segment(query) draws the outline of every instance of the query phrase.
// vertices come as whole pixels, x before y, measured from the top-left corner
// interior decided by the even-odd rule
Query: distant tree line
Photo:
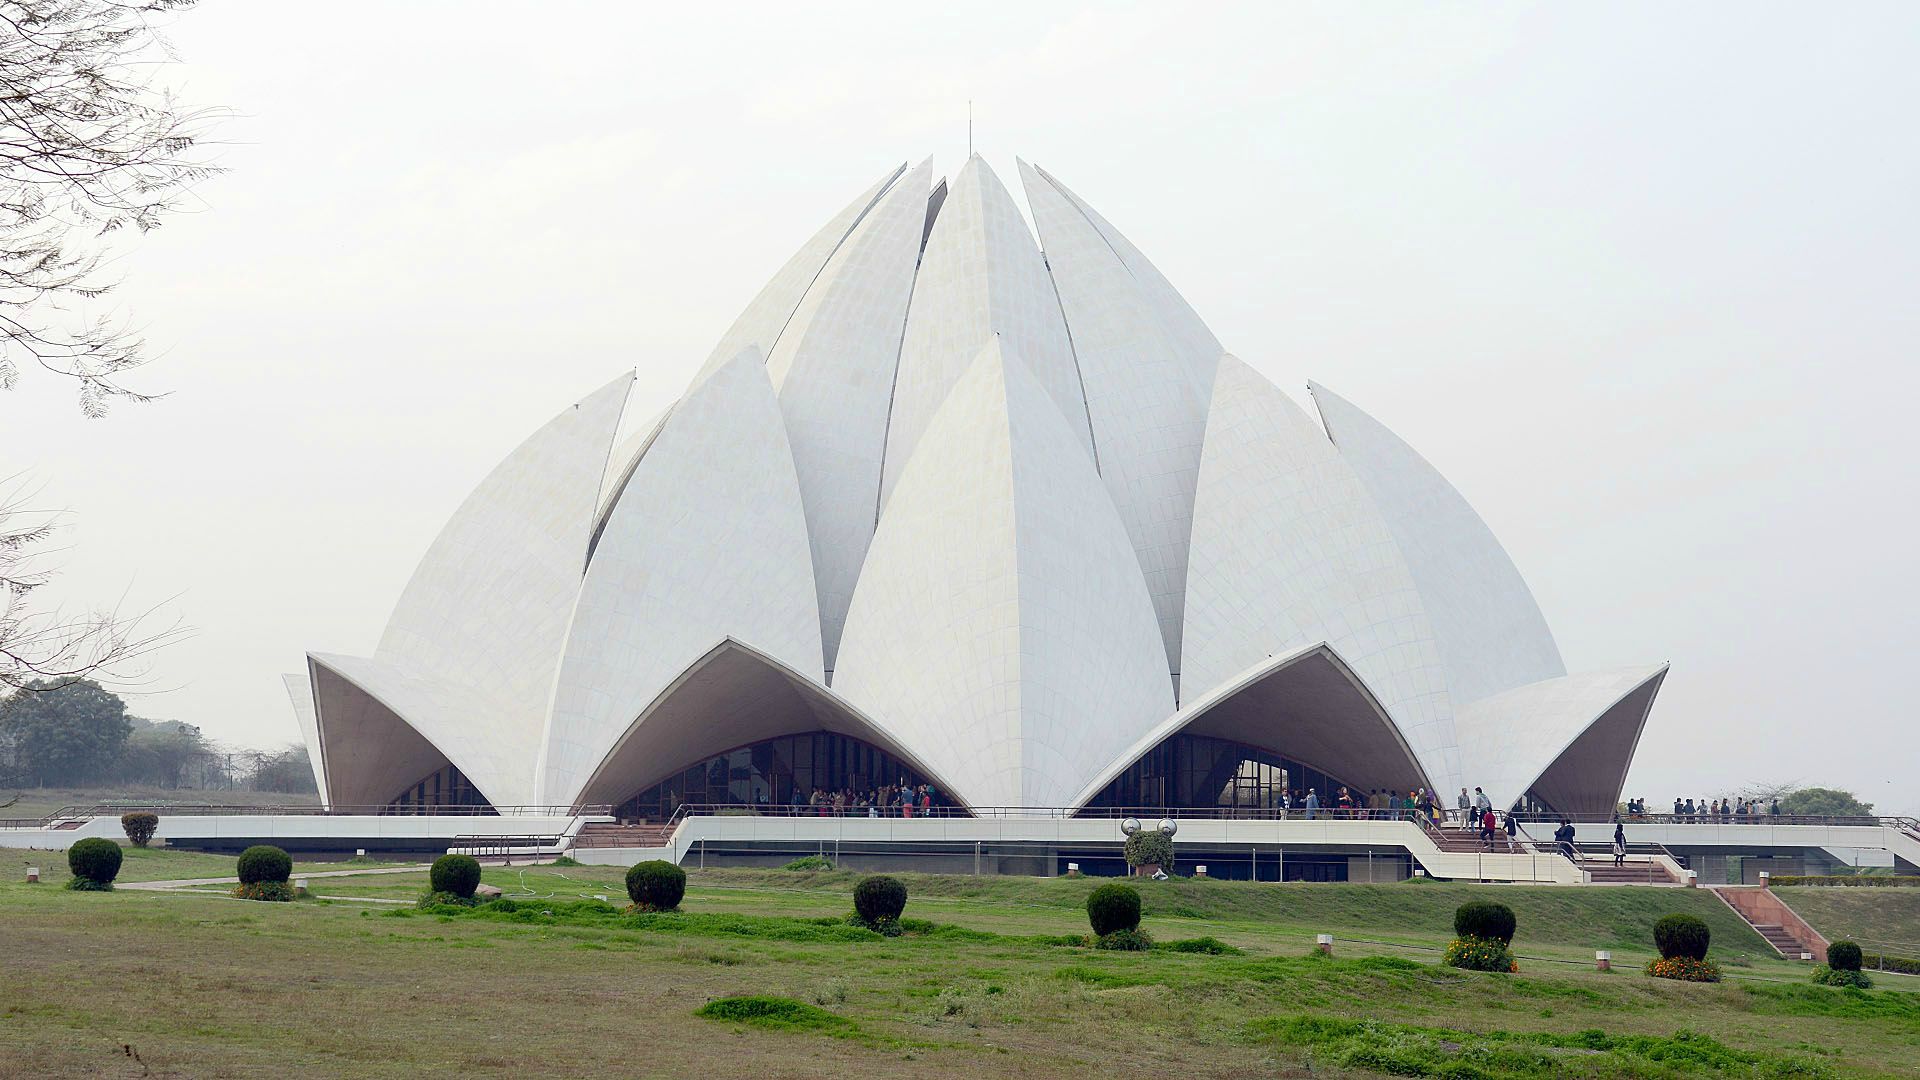
[[[305,746],[296,745],[273,751],[228,748],[204,737],[197,726],[177,721],[152,721],[129,715],[123,699],[90,679],[66,683],[29,683],[0,702],[0,788],[48,787],[111,784],[190,790],[248,790],[310,794],[315,788]]]

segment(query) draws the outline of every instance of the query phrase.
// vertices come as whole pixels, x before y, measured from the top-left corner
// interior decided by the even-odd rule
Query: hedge
[[[1920,975],[1920,959],[1884,954],[1862,953],[1862,966],[1869,969],[1911,975]]]
[[[1491,901],[1471,901],[1456,908],[1453,925],[1457,937],[1499,941],[1504,945],[1510,945],[1518,925],[1512,909],[1505,904]]]
[[[462,898],[472,897],[481,879],[481,868],[477,861],[470,856],[462,854],[446,854],[435,860],[430,869],[430,887],[433,892],[449,893]]]
[[[77,890],[110,889],[122,864],[123,857],[120,847],[113,841],[97,837],[80,839],[67,850],[68,867],[73,877],[68,886]]]
[[[649,912],[664,912],[676,910],[684,896],[686,884],[686,872],[678,866],[663,860],[649,860],[635,864],[626,874],[626,886],[629,897],[638,909]]]
[[[1774,887],[1803,886],[1899,887],[1920,887],[1920,875],[1845,875],[1841,876],[1771,876],[1768,883]]]
[[[237,863],[237,875],[241,884],[250,885],[271,882],[286,882],[292,871],[292,859],[285,850],[269,845],[257,845],[247,848],[239,857]]]
[[[124,813],[120,819],[124,831],[130,842],[137,847],[145,848],[156,832],[159,821],[158,815],[150,812],[136,812]]]
[[[1117,931],[1137,929],[1140,921],[1141,901],[1139,893],[1131,887],[1111,882],[1094,889],[1088,896],[1086,907],[1091,926],[1096,936],[1104,937]]]

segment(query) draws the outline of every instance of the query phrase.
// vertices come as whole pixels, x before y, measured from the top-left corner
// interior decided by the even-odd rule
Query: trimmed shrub
[[[1651,976],[1681,981],[1708,982],[1721,982],[1721,973],[1716,964],[1708,960],[1684,956],[1669,956],[1650,961],[1645,969],[1645,973]]]
[[[449,893],[462,898],[471,898],[481,879],[481,867],[473,857],[462,854],[446,854],[435,860],[430,869],[430,887],[433,892]]]
[[[686,872],[675,864],[662,860],[648,860],[636,864],[628,870],[625,878],[628,895],[638,910],[648,912],[663,912],[676,910],[685,894]]]
[[[1816,969],[1812,977],[1815,983],[1823,985],[1868,989],[1873,985],[1871,979],[1859,970],[1849,969],[1839,969],[1829,966]]]
[[[1455,939],[1445,950],[1444,961],[1448,965],[1469,970],[1497,972],[1518,972],[1518,965],[1507,947],[1507,943],[1501,939],[1469,936]]]
[[[295,891],[291,883],[285,880],[238,884],[231,891],[231,895],[237,898],[257,901],[290,902],[295,899]]]
[[[1827,949],[1827,966],[1835,970],[1861,971],[1863,954],[1858,944],[1852,941],[1843,939],[1832,942]]]
[[[1175,861],[1175,852],[1172,838],[1156,829],[1145,829],[1126,838],[1124,847],[1125,857],[1129,866],[1136,868],[1149,865],[1157,865],[1171,874]]]
[[[1153,944],[1156,950],[1172,952],[1211,955],[1244,955],[1244,950],[1208,936],[1199,938],[1178,940]]]
[[[275,846],[267,845],[256,845],[244,850],[237,860],[237,872],[240,884],[247,885],[269,882],[286,882],[291,874],[292,861],[287,852]]]
[[[480,903],[472,896],[462,896],[451,891],[429,890],[416,903],[416,907],[423,910],[432,910],[448,908],[474,908]]]
[[[1096,936],[1104,937],[1116,931],[1137,929],[1140,921],[1141,907],[1140,894],[1134,889],[1123,884],[1111,883],[1097,887],[1088,895],[1086,907],[1091,926]]]
[[[150,812],[130,812],[122,815],[121,822],[124,831],[129,840],[134,846],[143,848],[147,846],[157,830],[159,819],[158,815]]]
[[[831,860],[821,855],[809,855],[794,860],[782,866],[782,870],[797,872],[807,872],[830,871],[836,869]]]
[[[1654,941],[1664,959],[1685,958],[1704,962],[1710,946],[1710,931],[1707,925],[1697,917],[1681,914],[1670,914],[1657,921],[1653,930]]]
[[[884,920],[897,923],[907,902],[908,893],[905,885],[896,878],[885,875],[874,875],[859,880],[853,891],[853,901],[859,917],[871,927]]]
[[[1453,924],[1456,935],[1462,939],[1470,938],[1499,941],[1504,945],[1510,945],[1517,928],[1516,918],[1511,908],[1502,903],[1487,901],[1473,901],[1460,905],[1456,910]]]
[[[1135,929],[1119,929],[1098,936],[1094,943],[1096,949],[1119,951],[1148,951],[1154,946],[1151,939],[1145,932]]]
[[[122,851],[117,844],[104,838],[93,837],[79,840],[68,849],[67,856],[68,867],[73,876],[67,887],[81,891],[110,891],[123,861]]]
[[[1920,887],[1920,876],[1883,874],[1859,874],[1857,875],[1807,876],[1793,875],[1772,877],[1769,882],[1772,887],[1813,886],[1858,887]]]

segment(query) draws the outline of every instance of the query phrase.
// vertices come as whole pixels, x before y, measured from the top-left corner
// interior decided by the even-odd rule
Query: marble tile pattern
[[[706,370],[680,399],[614,507],[580,587],[538,756],[536,803],[570,804],[630,723],[683,670],[728,636],[762,651],[818,682],[823,677],[820,632],[804,510],[777,398],[758,352],[748,347],[726,364]]]
[[[1088,779],[1174,707],[1157,620],[1121,521],[1073,430],[1004,339],[981,351],[926,429],[883,517],[849,613],[835,690],[879,720],[977,805],[1062,806]]]
[[[1369,771],[1352,784],[1486,786],[1504,801],[1536,784],[1586,802],[1616,795],[1665,668],[1570,677],[1527,585],[1482,519],[1434,468],[1378,422],[1315,384],[1318,420],[1223,346],[1153,262],[1045,168],[1017,162],[1032,230],[1008,190],[977,155],[940,180],[931,161],[895,167],[830,219],[780,268],[724,333],[681,397],[649,421],[622,429],[629,374],[569,407],[507,457],[460,506],[422,559],[372,657],[314,656],[285,683],[326,799],[383,802],[433,770],[453,763],[496,805],[615,801],[732,739],[823,729],[851,731],[921,765],[964,804],[1058,806],[1095,796],[1099,785],[1176,730],[1213,731]]]
[[[1567,674],[1549,627],[1524,580],[1490,529],[1456,489],[1420,455],[1379,422],[1315,382],[1309,388],[1330,437],[1362,481],[1385,520],[1422,597],[1447,674],[1448,690],[1455,701],[1474,701],[1514,687]]]
[[[1185,357],[1159,314],[1159,305],[1080,207],[1027,164],[1020,162],[1023,185],[1044,250],[1046,263],[1070,334],[1084,389],[1099,471],[1122,519],[1153,598],[1171,672],[1180,675],[1182,618],[1194,497],[1207,416],[1207,376]]]
[[[1242,362],[1229,355],[1220,361],[1214,384],[1194,515],[1191,563],[1187,584],[1182,685],[1189,695],[1200,695],[1258,662],[1309,643],[1325,641],[1363,678],[1399,726],[1436,784],[1452,785],[1459,771],[1446,678],[1419,592],[1389,528],[1351,465],[1293,400]]]

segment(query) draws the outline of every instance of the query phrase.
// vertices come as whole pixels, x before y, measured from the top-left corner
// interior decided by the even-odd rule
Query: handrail
[[[321,806],[316,804],[269,805],[175,804],[130,801],[123,803],[66,806],[33,823],[44,827],[72,819],[122,815],[129,812],[145,811],[164,816],[377,816],[464,817],[522,816],[567,817],[610,814],[612,807],[606,804],[579,805],[510,805],[498,807],[486,805],[341,805]]]
[[[1225,820],[1296,821],[1315,820],[1428,821],[1416,810],[1393,809],[1375,810],[1318,807],[1311,811],[1298,808],[1284,811],[1275,809],[1216,807],[1109,808],[998,806],[937,806],[926,808],[912,807],[910,818],[973,819],[1021,818],[1113,820],[1135,817],[1149,827],[1162,817],[1177,820]],[[904,819],[909,816],[901,807],[848,807],[843,810],[810,805],[713,803],[682,803],[663,824],[676,826],[688,816],[724,816],[801,817]]]

